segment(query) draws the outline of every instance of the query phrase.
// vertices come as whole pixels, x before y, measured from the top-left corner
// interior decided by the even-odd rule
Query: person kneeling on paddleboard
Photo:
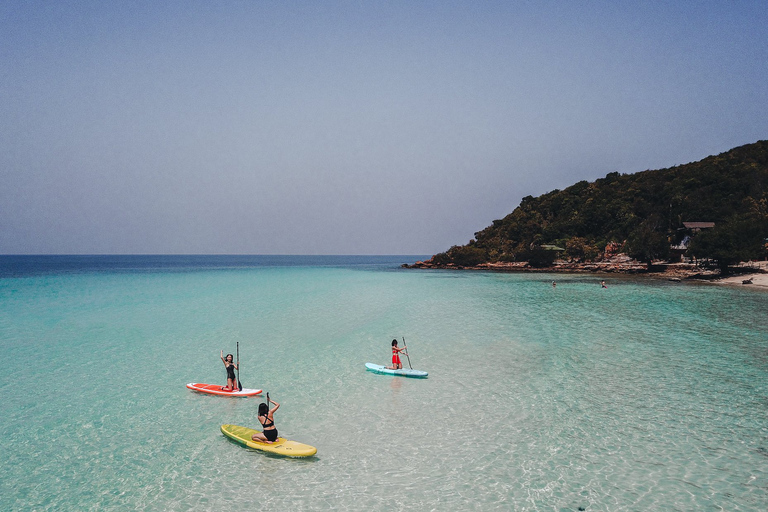
[[[392,369],[394,370],[398,369],[402,369],[402,365],[401,361],[399,357],[399,353],[407,349],[403,348],[398,348],[398,343],[396,339],[393,339],[392,344],[391,342],[392,348],[392,367],[388,367],[388,369]]]
[[[270,410],[268,403],[260,403],[258,411],[258,419],[263,428],[263,432],[257,433],[252,436],[253,441],[271,444],[278,439],[278,432],[275,426],[273,415],[276,410],[280,407],[280,404],[270,399],[267,394],[267,401],[275,406]]]
[[[238,389],[236,376],[234,371],[238,369],[239,361],[236,365],[233,361],[233,355],[228,353],[225,360],[223,353],[223,349],[221,352],[221,359],[225,366],[227,373],[227,386],[221,390],[230,391],[234,391]]]

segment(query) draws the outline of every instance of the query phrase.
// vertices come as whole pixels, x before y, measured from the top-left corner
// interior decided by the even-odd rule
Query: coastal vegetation
[[[723,269],[735,262],[765,258],[768,239],[768,141],[763,140],[694,162],[665,169],[626,174],[613,172],[593,182],[581,181],[563,190],[554,190],[538,197],[526,196],[513,212],[477,233],[466,245],[456,246],[433,256],[429,263],[434,266],[472,266],[496,262],[525,262],[534,267],[549,266],[556,257],[583,262],[600,260],[620,252],[647,264],[655,260],[668,260],[673,256],[712,261]],[[708,223],[711,229],[690,229],[690,223]]]

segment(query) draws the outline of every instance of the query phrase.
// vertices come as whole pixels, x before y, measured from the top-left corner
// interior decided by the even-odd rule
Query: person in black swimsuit
[[[253,441],[270,444],[278,439],[278,432],[275,426],[273,415],[276,410],[280,407],[280,404],[268,398],[266,399],[275,406],[270,410],[268,403],[260,403],[258,411],[258,419],[263,428],[263,432],[258,432],[251,437]]]
[[[238,389],[236,376],[235,375],[235,370],[240,369],[238,368],[239,360],[236,365],[233,361],[233,355],[228,353],[225,359],[222,349],[221,354],[221,359],[225,366],[227,373],[227,386],[221,390],[230,391],[234,391]]]

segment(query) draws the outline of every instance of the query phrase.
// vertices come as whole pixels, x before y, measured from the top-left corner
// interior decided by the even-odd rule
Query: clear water
[[[0,257],[0,461],[0,510],[517,510],[540,511],[691,510],[766,511],[768,502],[768,293],[709,285],[691,285],[611,278],[602,290],[597,277],[400,270],[398,266],[417,257]],[[195,394],[184,387],[189,382],[225,382],[218,351],[233,352],[240,342],[242,385],[263,388],[282,404],[275,420],[282,436],[318,447],[318,456],[307,460],[281,459],[239,447],[220,435],[222,422],[255,426],[258,398],[232,399]],[[430,372],[427,380],[394,378],[364,371],[364,362],[388,363],[390,339],[406,337],[413,367]]]

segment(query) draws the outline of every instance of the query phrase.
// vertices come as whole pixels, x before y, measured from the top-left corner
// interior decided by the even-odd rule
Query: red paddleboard
[[[221,385],[215,384],[190,383],[185,386],[191,390],[216,395],[238,397],[256,396],[262,393],[262,389],[250,389],[244,388],[241,390],[225,390]]]

